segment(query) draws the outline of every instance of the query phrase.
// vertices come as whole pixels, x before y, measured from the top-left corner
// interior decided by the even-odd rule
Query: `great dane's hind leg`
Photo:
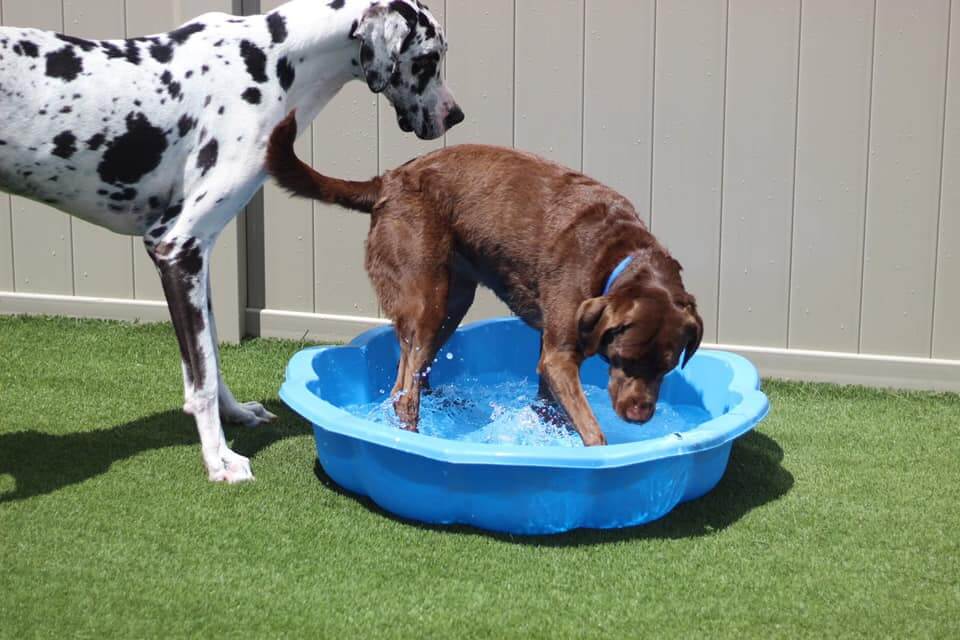
[[[222,374],[219,355],[219,343],[212,303],[212,292],[210,282],[210,275],[208,271],[206,280],[207,300],[211,331],[217,354],[218,394],[220,418],[227,422],[248,427],[256,427],[274,420],[278,417],[257,402],[238,402],[229,388]]]
[[[211,481],[234,483],[254,479],[248,459],[230,450],[223,434],[219,409],[219,382],[217,349],[208,300],[207,282],[211,247],[195,237],[174,235],[155,245],[148,244],[148,251],[158,268],[182,356],[185,387],[185,401],[184,410],[195,417],[201,445],[202,458]]]

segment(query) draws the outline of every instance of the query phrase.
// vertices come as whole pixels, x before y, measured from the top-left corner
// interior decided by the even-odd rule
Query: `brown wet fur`
[[[293,147],[297,126],[292,113],[272,134],[267,165],[278,182],[292,193],[372,213],[364,264],[384,310],[394,322],[402,351],[394,393],[396,413],[406,428],[417,430],[420,397],[429,364],[469,310],[478,284],[489,287],[517,315],[543,334],[540,360],[541,392],[561,405],[587,446],[607,443],[580,385],[579,368],[586,358],[598,353],[610,363],[609,393],[619,416],[638,423],[652,418],[662,377],[699,348],[703,327],[694,299],[683,287],[680,266],[646,228],[629,201],[611,189],[582,174],[536,156],[506,148],[478,145],[455,146],[429,153],[368,182],[343,181],[321,175],[297,159]],[[635,259],[606,296],[601,293],[610,273],[629,254]]]

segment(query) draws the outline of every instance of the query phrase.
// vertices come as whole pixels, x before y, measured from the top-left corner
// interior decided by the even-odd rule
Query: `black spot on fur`
[[[94,151],[98,150],[103,144],[106,140],[106,136],[102,133],[98,133],[91,137],[86,143],[89,150]]]
[[[418,81],[415,90],[418,95],[422,95],[427,86],[435,76],[437,72],[440,59],[439,54],[435,52],[426,56],[414,62],[411,68],[411,72],[417,77]]]
[[[56,37],[61,40],[77,46],[86,52],[94,50],[97,46],[94,42],[84,39],[72,36],[57,33]]]
[[[203,265],[202,257],[200,247],[196,246],[196,241],[192,238],[183,245],[179,257],[178,262],[185,272],[191,275],[196,275],[200,273]]]
[[[173,56],[173,49],[170,45],[166,45],[158,43],[151,44],[149,51],[150,55],[158,62],[162,64],[169,63]]]
[[[291,87],[295,79],[295,69],[289,61],[288,58],[284,56],[279,59],[277,65],[277,75],[282,88],[286,91]]]
[[[65,159],[71,158],[77,150],[76,143],[76,136],[70,131],[64,131],[55,137],[53,140],[55,147],[52,154]]]
[[[243,91],[242,98],[249,103],[254,104],[260,104],[262,97],[262,95],[259,89],[255,87],[251,87]]]
[[[437,35],[435,27],[428,18],[426,13],[421,12],[418,16],[418,24],[425,29],[424,35],[427,40],[434,39]]]
[[[360,59],[361,63],[364,67],[368,66],[370,62],[372,62],[375,56],[374,48],[365,42],[361,45],[360,54]]]
[[[211,168],[216,165],[218,158],[219,146],[216,138],[212,138],[198,153],[196,164],[202,171],[200,176],[205,176]]]
[[[109,142],[108,147],[98,167],[98,172],[102,181],[109,184],[132,184],[138,182],[142,177],[155,169],[160,164],[163,154],[167,147],[167,142],[163,130],[152,125],[144,114],[132,112],[126,116],[127,132]]]
[[[68,106],[65,106],[60,109],[60,113],[63,114],[67,114],[72,112],[72,107]]]
[[[259,83],[265,83],[268,79],[266,73],[266,63],[267,59],[265,53],[253,43],[248,40],[243,40],[240,45],[240,53],[246,65],[247,70],[253,80]]]
[[[163,215],[161,219],[161,223],[165,224],[169,222],[177,217],[181,214],[183,209],[182,205],[176,205],[167,208]]]
[[[178,133],[181,138],[186,136],[189,132],[195,128],[197,121],[187,115],[183,115],[178,122]]]
[[[36,44],[26,40],[22,40],[14,47],[14,51],[19,55],[35,58],[37,58],[39,54],[39,50]]]
[[[129,187],[120,192],[116,192],[110,195],[110,199],[114,201],[131,201],[135,199],[137,195],[137,191],[134,189]]]
[[[345,3],[345,0],[332,0],[328,5],[331,9],[337,10],[342,9]]]
[[[407,22],[412,28],[416,25],[418,19],[418,15],[417,11],[407,4],[398,0],[395,0],[390,3],[389,8],[392,11],[399,13]]]
[[[74,47],[67,45],[62,49],[46,54],[46,76],[53,78],[58,78],[68,82],[74,81],[83,70],[83,65],[81,59],[76,55]]]
[[[181,86],[179,82],[173,81],[173,77],[170,71],[168,70],[161,75],[160,81],[166,86],[171,97],[176,98],[181,94]]]
[[[155,238],[160,238],[167,230],[165,226],[160,226],[150,231],[149,235]]]
[[[272,41],[275,45],[284,42],[288,35],[286,24],[286,19],[280,13],[272,13],[267,16],[268,28],[270,32]]]
[[[137,44],[133,41],[127,41],[125,49],[125,57],[130,64],[138,65],[141,61],[141,56]]]
[[[171,40],[179,45],[183,44],[193,35],[205,30],[205,25],[201,23],[193,23],[171,31],[168,35]]]

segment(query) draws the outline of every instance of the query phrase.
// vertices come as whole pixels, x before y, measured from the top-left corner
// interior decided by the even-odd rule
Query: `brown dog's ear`
[[[684,354],[683,360],[681,368],[685,368],[690,360],[699,348],[702,340],[703,332],[703,323],[694,306],[688,310],[691,317],[685,325]]]
[[[597,353],[603,335],[610,326],[609,299],[605,297],[590,298],[582,303],[577,311],[578,347],[587,358]]]

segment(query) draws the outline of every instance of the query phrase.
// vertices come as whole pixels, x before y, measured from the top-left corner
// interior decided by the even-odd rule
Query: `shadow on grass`
[[[772,438],[756,431],[752,431],[734,443],[726,472],[716,487],[708,494],[696,500],[681,504],[663,518],[645,525],[615,530],[595,530],[581,529],[562,534],[538,536],[516,536],[491,532],[468,526],[453,526],[431,525],[404,519],[385,511],[368,498],[348,492],[335,483],[324,471],[318,461],[315,466],[315,474],[324,485],[337,493],[354,498],[370,510],[383,516],[425,530],[479,535],[513,543],[541,546],[563,547],[611,543],[636,539],[676,539],[705,535],[722,530],[734,524],[752,510],[777,500],[790,491],[794,484],[793,475],[782,466],[783,450]]]
[[[78,433],[56,435],[33,431],[0,434],[0,475],[9,474],[15,479],[14,491],[0,494],[0,504],[24,500],[41,495],[49,494],[107,472],[113,464],[144,452],[179,446],[194,446],[197,451],[197,473],[204,474],[199,453],[199,441],[194,419],[180,411],[168,411],[108,429]],[[268,409],[279,416],[278,423],[252,429],[227,426],[225,431],[233,449],[244,456],[252,457],[275,442],[309,432],[307,426],[277,401],[266,403]]]

